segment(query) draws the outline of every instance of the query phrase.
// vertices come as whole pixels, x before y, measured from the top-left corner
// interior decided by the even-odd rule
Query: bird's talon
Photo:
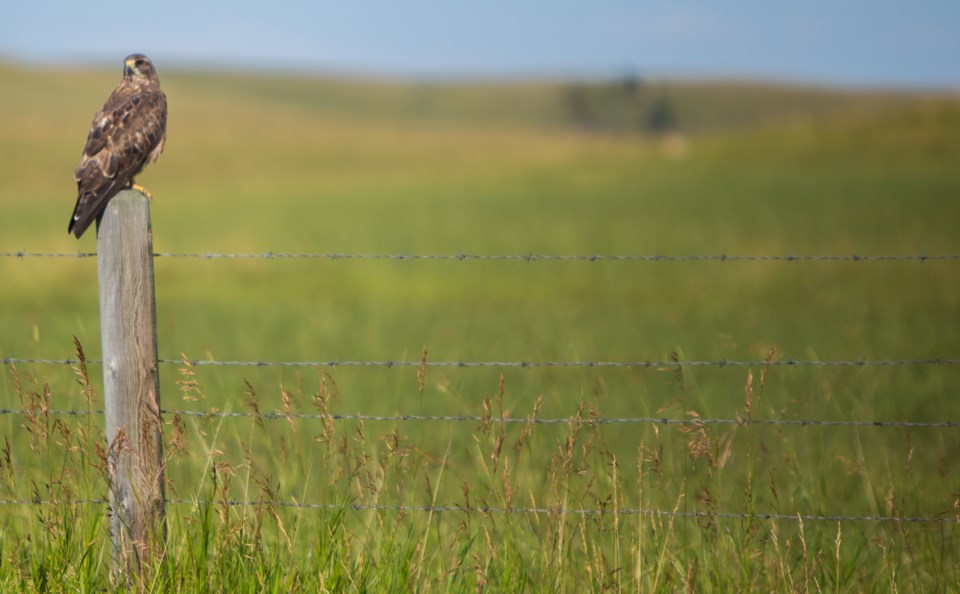
[[[148,200],[152,201],[152,194],[144,187],[138,184],[132,184],[131,189],[142,192],[146,196]]]

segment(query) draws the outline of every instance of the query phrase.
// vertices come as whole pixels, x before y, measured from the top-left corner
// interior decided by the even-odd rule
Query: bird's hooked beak
[[[136,60],[133,58],[129,58],[125,60],[124,69],[124,73],[127,77],[133,75]]]

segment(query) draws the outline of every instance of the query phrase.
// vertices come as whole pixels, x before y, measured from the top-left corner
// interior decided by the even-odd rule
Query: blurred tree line
[[[679,128],[677,116],[672,100],[662,84],[654,88],[633,73],[608,82],[578,82],[569,84],[564,91],[565,104],[570,118],[578,126],[587,130],[613,132],[645,132],[659,135],[675,131]]]

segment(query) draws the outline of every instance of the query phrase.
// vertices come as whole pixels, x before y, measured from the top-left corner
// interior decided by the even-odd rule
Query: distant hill
[[[741,127],[780,119],[827,114],[847,110],[872,110],[907,106],[927,96],[917,93],[886,91],[856,91],[744,81],[648,81],[630,79],[603,81],[412,82],[365,79],[300,78],[225,74],[173,74],[166,77],[191,89],[268,100],[352,116],[386,118],[414,118],[569,127],[573,126],[596,132],[655,132],[673,129],[692,134],[700,132]]]
[[[757,124],[852,111],[862,112],[904,107],[930,99],[933,95],[911,92],[837,89],[745,81],[651,81],[637,78],[603,81],[540,81],[424,82],[363,78],[173,71],[160,69],[161,79],[169,95],[200,96],[213,101],[262,103],[340,117],[382,120],[423,120],[480,124],[498,124],[547,128],[575,128],[598,133],[641,133],[675,131],[692,134],[748,127]],[[61,101],[65,95],[80,100],[88,92],[93,105],[118,77],[120,73],[27,69],[0,61],[0,85],[4,90],[0,105],[10,108],[18,103],[36,106],[38,102]],[[939,99],[960,102],[957,96],[940,95]]]

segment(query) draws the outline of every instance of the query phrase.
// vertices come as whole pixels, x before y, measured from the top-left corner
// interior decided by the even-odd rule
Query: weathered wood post
[[[148,199],[142,192],[124,189],[110,201],[98,224],[98,261],[108,469],[111,537],[113,542],[113,572],[131,578],[138,575],[163,553],[166,538],[163,448],[160,409],[152,239]]]

